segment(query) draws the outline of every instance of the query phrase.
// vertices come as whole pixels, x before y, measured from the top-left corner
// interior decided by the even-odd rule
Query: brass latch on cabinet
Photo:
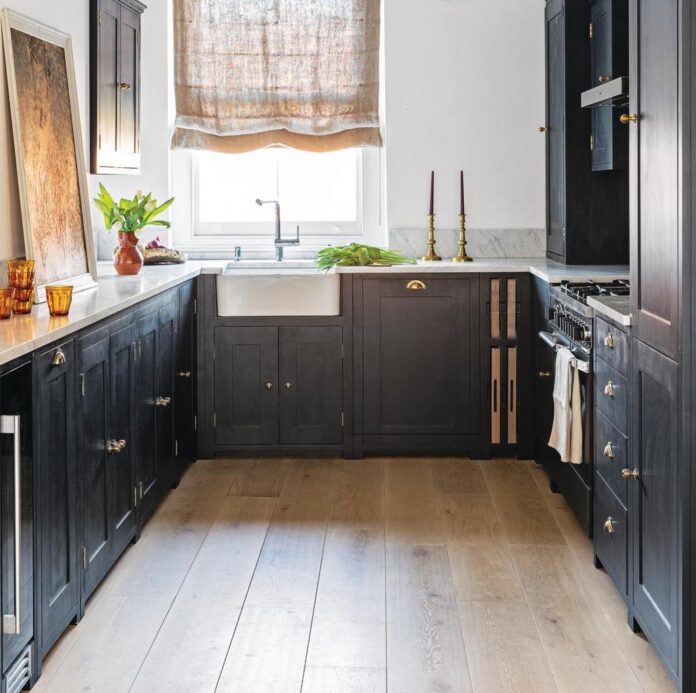
[[[639,469],[623,469],[621,473],[623,479],[638,479],[640,475]]]
[[[168,407],[171,403],[171,397],[157,397],[155,400],[155,405],[158,407],[162,407],[164,408]]]

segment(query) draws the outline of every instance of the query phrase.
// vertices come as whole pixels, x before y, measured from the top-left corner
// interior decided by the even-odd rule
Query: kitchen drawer
[[[595,554],[621,594],[625,598],[627,594],[628,555],[627,551],[628,529],[627,525],[628,517],[628,512],[601,477],[597,474],[595,493],[595,520],[594,543]]]
[[[614,326],[598,317],[596,317],[594,327],[594,354],[620,372],[623,375],[627,376],[628,372],[629,354],[629,346],[628,335]]]
[[[598,472],[623,504],[627,507],[627,481],[621,475],[622,470],[628,467],[628,441],[626,436],[616,428],[602,412],[595,407],[594,457],[595,465]]]
[[[616,370],[599,358],[595,357],[594,364],[594,386],[595,404],[624,435],[627,429],[628,380]]]

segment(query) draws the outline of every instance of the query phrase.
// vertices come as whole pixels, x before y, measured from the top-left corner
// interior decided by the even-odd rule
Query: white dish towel
[[[555,378],[553,394],[554,412],[553,425],[549,442],[550,446],[558,451],[563,462],[568,462],[581,465],[583,450],[582,411],[582,402],[578,370],[573,367],[574,356],[568,348],[562,348],[557,351],[555,370]]]

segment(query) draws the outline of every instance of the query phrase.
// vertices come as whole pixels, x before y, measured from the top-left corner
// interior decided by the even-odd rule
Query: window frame
[[[211,233],[209,227],[220,224],[200,221],[196,213],[197,200],[198,162],[194,152],[182,150],[171,151],[172,191],[178,202],[172,207],[172,239],[178,249],[192,253],[206,253],[233,252],[236,245],[246,248],[262,248],[273,245],[274,232],[273,223],[254,223],[252,231],[242,231],[240,227],[249,227],[250,223],[232,222],[226,225],[228,233]],[[383,245],[386,235],[383,220],[383,152],[382,148],[364,147],[359,149],[357,217],[357,222],[309,222],[300,224],[301,243],[297,252],[312,251],[330,245],[337,245],[353,242],[361,242],[372,245]],[[290,228],[291,220],[283,219],[283,236],[294,237],[294,228]],[[343,227],[340,233],[333,232],[331,227],[339,224]]]

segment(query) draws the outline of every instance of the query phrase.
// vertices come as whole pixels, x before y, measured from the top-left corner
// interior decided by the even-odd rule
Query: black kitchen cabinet
[[[546,133],[547,183],[547,257],[570,264],[626,264],[629,254],[627,173],[620,171],[608,171],[593,176],[592,166],[591,113],[581,108],[580,94],[590,87],[590,43],[588,33],[590,22],[590,5],[576,0],[548,0],[546,8],[546,75],[547,121],[542,130]]]
[[[472,451],[481,452],[484,409],[481,395],[479,275],[471,274],[447,277],[427,275],[419,280],[407,275],[397,277],[356,279],[354,285],[355,336],[354,351],[355,433],[365,450]]]
[[[136,477],[138,489],[138,505],[141,518],[147,517],[157,505],[163,484],[157,451],[157,405],[159,395],[157,342],[158,344],[159,313],[156,309],[138,320],[136,350],[134,440],[136,448]]]
[[[35,451],[37,472],[39,476],[38,490],[38,534],[40,545],[40,633],[39,648],[42,655],[47,652],[70,623],[80,618],[80,574],[77,538],[78,514],[78,483],[76,441],[77,422],[75,397],[77,389],[75,341],[73,339],[34,355],[35,423]]]
[[[632,354],[631,381],[632,432],[630,497],[632,520],[633,566],[632,611],[635,621],[650,639],[675,677],[679,675],[680,668],[681,594],[680,563],[681,533],[678,497],[680,480],[678,442],[678,378],[679,368],[675,362],[646,345],[634,340]]]
[[[679,66],[680,46],[679,35],[680,7],[677,0],[631,0],[631,88],[630,111],[638,119],[629,125],[631,142],[631,306],[634,337],[674,359],[679,350],[680,252],[680,97]]]
[[[277,389],[278,385],[278,331],[276,327],[217,327],[214,332],[215,371],[213,424],[215,431],[215,444],[220,445],[275,445],[278,441]]]
[[[91,151],[92,172],[101,174],[116,173],[133,174],[140,172],[140,111],[141,89],[140,66],[141,42],[141,16],[146,7],[137,0],[91,0],[91,41],[90,55],[91,89]]]
[[[180,472],[196,458],[196,440],[197,418],[196,398],[197,384],[195,355],[197,334],[196,326],[197,302],[195,295],[196,283],[190,282],[178,288],[179,298],[178,331],[175,374],[174,396],[176,427],[176,437],[175,448]]]
[[[628,76],[628,0],[594,0],[590,5],[590,57],[591,87],[595,87],[619,77]],[[627,110],[609,105],[596,107],[591,110],[592,124],[592,171],[626,170],[628,166],[628,130],[620,121],[620,116]]]
[[[341,326],[327,327],[281,327],[279,331],[279,440],[282,445],[339,445],[343,439],[342,419],[343,415],[342,386],[342,351],[343,335]]]
[[[79,340],[77,344],[77,357],[79,377],[79,389],[77,413],[80,424],[78,428],[78,472],[82,490],[82,527],[81,536],[82,566],[84,573],[83,593],[90,595],[111,566],[112,558],[112,526],[110,514],[110,469],[113,452],[110,440],[110,340],[109,327],[98,331]]]
[[[0,487],[2,491],[1,530],[2,536],[0,597],[3,617],[2,630],[2,658],[3,690],[18,690],[34,678],[32,659],[30,647],[34,638],[34,502],[31,366],[30,361],[8,366],[0,376]]]
[[[164,488],[178,481],[178,471],[175,458],[174,441],[174,373],[178,324],[178,300],[171,300],[158,310],[156,373],[157,396],[155,402],[156,408],[157,466]]]

